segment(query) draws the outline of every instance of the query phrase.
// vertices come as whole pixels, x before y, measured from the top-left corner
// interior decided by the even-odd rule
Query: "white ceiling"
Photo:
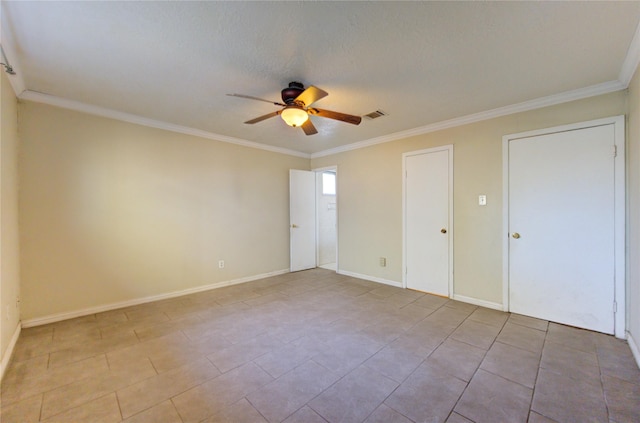
[[[260,143],[272,148],[309,153],[334,151],[419,130],[445,121],[525,103],[525,107],[543,103],[549,96],[556,101],[624,88],[637,64],[638,37],[633,43],[640,19],[640,2],[186,2],[2,2],[2,43],[16,72],[23,98],[84,107],[162,125],[242,143]],[[358,115],[381,109],[389,115],[357,126],[318,117],[311,118],[320,133],[308,137],[299,129],[287,127],[278,117],[250,126],[242,122],[278,109],[271,104],[226,96],[225,93],[240,93],[280,101],[279,92],[292,80],[329,91],[329,96],[315,103],[316,107]]]

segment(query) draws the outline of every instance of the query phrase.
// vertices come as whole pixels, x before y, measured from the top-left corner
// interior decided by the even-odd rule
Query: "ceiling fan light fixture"
[[[287,125],[294,127],[298,127],[305,123],[309,119],[308,114],[306,110],[299,106],[295,105],[291,105],[286,107],[281,111],[280,115]]]
[[[327,118],[355,125],[361,124],[362,117],[338,112],[310,107],[315,102],[327,96],[327,92],[314,86],[310,86],[305,89],[303,84],[298,82],[290,82],[288,88],[281,90],[281,96],[284,103],[275,102],[252,96],[240,94],[226,94],[230,96],[238,97],[270,103],[274,105],[284,107],[281,109],[244,122],[246,124],[255,124],[279,115],[288,126],[301,128],[306,136],[317,134],[318,132],[308,115],[312,115],[323,118]]]

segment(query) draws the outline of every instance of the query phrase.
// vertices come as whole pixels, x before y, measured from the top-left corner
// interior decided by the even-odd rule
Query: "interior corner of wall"
[[[629,346],[636,361],[636,363],[640,368],[640,346],[637,342],[633,337],[630,332],[627,332],[627,341]]]
[[[0,351],[1,356],[0,363],[0,384],[9,365],[14,352],[14,350],[20,335],[22,326],[19,321],[9,344],[3,352]]]

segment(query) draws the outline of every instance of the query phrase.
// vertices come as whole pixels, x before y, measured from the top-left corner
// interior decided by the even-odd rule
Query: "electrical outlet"
[[[224,260],[220,260],[219,259],[218,264],[219,269],[223,269],[225,267],[225,263]]]
[[[381,267],[386,267],[386,258],[384,257],[380,257],[379,262],[379,263]]]

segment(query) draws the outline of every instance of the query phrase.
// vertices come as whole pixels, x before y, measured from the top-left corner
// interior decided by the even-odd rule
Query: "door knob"
[[[514,239],[518,239],[520,238],[520,234],[516,232],[515,231],[512,235],[512,236]]]
[[[294,224],[293,225],[292,223],[291,228],[298,228],[298,225]]]
[[[447,230],[444,228],[442,228],[441,231],[441,233],[445,234],[446,232],[447,234]]]

